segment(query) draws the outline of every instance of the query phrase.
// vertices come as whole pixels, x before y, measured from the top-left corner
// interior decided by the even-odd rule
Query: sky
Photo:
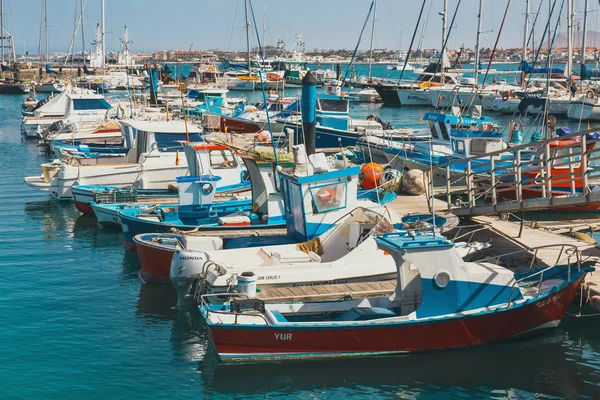
[[[117,50],[125,23],[129,28],[132,52],[144,52],[162,49],[217,49],[234,51],[245,49],[244,0],[110,0],[106,0],[107,51]],[[282,38],[289,47],[293,46],[296,35],[301,33],[308,49],[354,48],[371,4],[371,0],[251,0],[259,33],[263,33],[263,18],[266,1],[265,43],[272,44]],[[376,18],[374,47],[407,51],[421,6],[422,0],[379,0]],[[22,54],[25,50],[37,55],[40,32],[41,10],[42,0],[4,0],[5,28],[14,36],[17,53]],[[49,51],[66,51],[71,41],[75,19],[75,3],[82,0],[47,0],[48,6]],[[463,45],[472,49],[475,44],[479,0],[462,0],[448,45],[452,50]],[[422,40],[422,48],[439,48],[441,40],[441,18],[438,13],[443,9],[443,0],[426,0],[422,24],[423,34],[419,32],[416,41]],[[512,0],[498,47],[520,47],[522,43],[525,7],[525,0]],[[493,47],[508,0],[483,0],[481,47]],[[96,23],[100,22],[100,0],[87,0],[84,17],[86,48],[93,39]],[[538,30],[543,29],[548,11],[547,0],[531,0],[531,11],[536,13],[540,1],[544,1]],[[588,19],[589,30],[596,30],[600,12],[592,12]],[[369,49],[370,22],[362,38],[360,49]],[[575,0],[576,20],[582,19],[583,0]],[[452,17],[458,0],[449,0],[448,21]],[[257,44],[252,24],[251,44]],[[76,51],[81,50],[81,36],[76,41]],[[591,9],[598,9],[597,3],[590,1]],[[564,22],[559,31],[567,30]]]

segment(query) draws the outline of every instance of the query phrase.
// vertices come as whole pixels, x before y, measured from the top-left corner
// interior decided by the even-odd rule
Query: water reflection
[[[312,390],[339,388],[363,389],[367,387],[386,394],[395,394],[400,388],[418,393],[438,393],[443,390],[454,394],[458,390],[468,390],[469,396],[479,394],[485,397],[495,395],[505,397],[510,394],[509,389],[569,398],[594,395],[595,389],[589,386],[589,370],[578,371],[576,360],[567,356],[568,349],[565,345],[566,330],[559,330],[535,339],[460,350],[415,354],[395,357],[371,359],[349,359],[329,361],[311,361],[275,364],[227,366],[216,367],[216,356],[211,349],[201,364],[201,370],[208,384],[215,391],[226,394],[241,393],[255,394],[273,391]]]

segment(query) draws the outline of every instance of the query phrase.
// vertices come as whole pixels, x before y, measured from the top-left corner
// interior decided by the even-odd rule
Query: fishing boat
[[[109,158],[76,159],[72,164],[64,162],[54,166],[52,171],[43,176],[31,176],[25,178],[25,183],[40,190],[48,191],[51,196],[58,200],[72,200],[71,187],[77,185],[134,186],[144,189],[166,189],[170,185],[174,185],[176,177],[185,175],[188,170],[186,158],[179,156],[179,152],[184,150],[182,142],[203,142],[202,136],[203,131],[196,127],[180,121],[163,122],[159,121],[119,121],[122,137],[127,141],[130,149],[123,163],[115,163]]]
[[[126,214],[136,214],[136,210],[129,212],[125,210],[120,212],[121,222],[127,238],[131,236],[136,246],[142,271],[165,280],[169,280],[169,268],[171,259],[175,251],[180,248],[192,251],[208,251],[203,241],[206,236],[219,237],[223,246],[233,245],[234,240],[238,240],[238,246],[245,247],[268,243],[295,243],[310,240],[325,232],[335,224],[350,210],[361,207],[383,211],[384,205],[396,198],[393,193],[379,193],[371,191],[369,196],[359,196],[358,184],[360,167],[351,167],[327,171],[307,176],[299,171],[279,171],[276,176],[273,171],[274,162],[260,161],[244,158],[251,177],[252,185],[252,202],[255,206],[243,225],[237,216],[238,226],[224,224],[214,220],[204,226],[173,226],[158,223],[158,215],[153,215],[139,229],[137,225],[124,227],[132,221]],[[177,228],[180,232],[174,235],[170,232],[172,227]],[[215,243],[211,240],[207,244]]]
[[[506,148],[502,130],[498,125],[492,123],[490,117],[470,116],[462,116],[458,110],[453,114],[425,113],[423,119],[427,122],[430,136],[410,136],[387,142],[387,146],[382,149],[390,167],[402,171],[406,169],[416,169],[427,171],[432,168],[446,180],[446,170],[437,171],[437,167],[450,161],[478,155],[488,162],[490,158],[485,158],[486,153]],[[452,164],[460,173],[465,166],[458,164]],[[362,148],[372,144],[361,142],[361,150],[366,151]],[[499,167],[502,160],[498,160]]]
[[[578,250],[563,264],[539,267],[515,273],[489,260],[465,263],[453,244],[442,237],[429,234],[411,234],[402,231],[387,233],[374,239],[380,252],[387,252],[395,264],[397,281],[394,293],[388,296],[329,301],[267,303],[263,300],[242,295],[229,296],[229,301],[222,305],[225,296],[221,294],[208,294],[201,296],[200,312],[207,323],[210,339],[221,363],[276,362],[285,360],[351,357],[368,357],[468,347],[521,338],[558,326],[588,272],[594,271],[593,267],[581,266]]]
[[[241,159],[225,146],[205,143],[199,144],[185,144],[183,148],[187,165],[191,176],[198,176],[207,175],[218,177],[218,183],[214,184],[214,192],[219,194],[236,193],[250,189],[250,183],[246,169]],[[98,204],[98,199],[114,195],[116,200],[121,194],[123,198],[117,203],[126,203],[132,195],[126,194],[134,188],[122,189],[117,186],[74,185],[71,190],[76,208],[84,214],[94,215],[94,211],[91,205],[92,201]],[[148,196],[148,201],[151,201],[151,197],[165,197],[172,193],[178,193],[174,188],[168,186],[163,188],[143,189],[145,188],[135,189],[135,198],[139,194]],[[176,177],[180,195],[183,182],[191,182],[188,177]],[[201,185],[195,183],[195,187],[199,190]],[[175,202],[175,198],[170,202]]]

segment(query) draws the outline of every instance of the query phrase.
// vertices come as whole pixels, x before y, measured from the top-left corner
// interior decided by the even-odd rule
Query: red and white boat
[[[581,265],[577,248],[567,249],[564,264],[542,267],[516,273],[486,260],[465,263],[452,243],[439,236],[428,234],[416,235],[401,231],[375,238],[380,249],[392,255],[397,268],[397,286],[393,295],[340,301],[290,302],[266,303],[259,299],[236,294],[224,305],[222,294],[204,295],[199,309],[207,324],[211,341],[222,363],[269,362],[293,359],[378,356],[420,351],[452,349],[485,344],[519,338],[558,325],[588,272],[593,272],[594,268]]]

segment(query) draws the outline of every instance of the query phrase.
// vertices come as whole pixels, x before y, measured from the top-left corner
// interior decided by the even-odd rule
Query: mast
[[[85,65],[85,45],[84,24],[84,7],[83,0],[80,0],[80,2],[81,8],[80,6],[81,12],[80,20],[81,22],[81,28],[82,48],[82,64]]]
[[[105,65],[106,50],[105,41],[105,0],[101,0],[101,36],[102,58],[102,63],[101,67],[103,68]]]
[[[582,38],[581,49],[581,62],[580,60],[581,69],[580,74],[582,74],[583,70],[583,66],[585,65],[586,45],[586,32],[587,26],[588,4],[588,0],[584,0],[584,7],[583,28]]]
[[[262,35],[262,41],[264,47],[266,44],[266,28],[267,8],[267,0],[264,0],[263,20]]]
[[[567,78],[571,79],[573,67],[573,14],[574,16],[573,7],[573,0],[567,0],[567,9],[568,19],[567,23],[568,33],[568,46],[567,73]]]
[[[377,5],[378,1],[376,0],[374,2],[374,10],[372,22],[372,26],[370,42],[370,54],[369,61],[368,78],[370,81],[371,77],[372,71],[373,49],[373,46],[375,27],[377,9]]]
[[[448,0],[444,0],[444,6],[443,10],[440,14],[442,17],[442,43],[441,41],[442,49],[441,60],[442,66],[438,65],[436,68],[436,72],[439,71],[441,72],[441,83],[445,82],[444,70],[443,66],[445,57],[446,49],[445,43],[447,34],[447,18]]]
[[[248,18],[248,0],[244,0],[245,12],[246,33],[247,55],[248,69],[248,73],[251,74],[251,66],[250,47],[250,42],[249,38],[250,26]]]
[[[5,49],[4,28],[4,23],[3,4],[3,0],[0,0],[0,28],[1,48],[1,62],[4,63],[5,59]]]
[[[530,5],[530,0],[526,0],[525,23],[523,37],[522,58],[522,62],[527,60],[527,36],[529,31]],[[525,73],[521,70],[521,87],[525,87]]]
[[[43,4],[44,10],[44,19],[45,39],[45,61],[47,65],[49,61],[49,53],[48,42],[49,44],[48,37],[48,31],[47,10],[47,0],[44,0]]]
[[[478,85],[479,66],[480,54],[480,45],[481,23],[481,18],[482,14],[483,0],[480,0],[479,3],[478,24],[476,40],[474,66],[474,73],[475,85]]]

